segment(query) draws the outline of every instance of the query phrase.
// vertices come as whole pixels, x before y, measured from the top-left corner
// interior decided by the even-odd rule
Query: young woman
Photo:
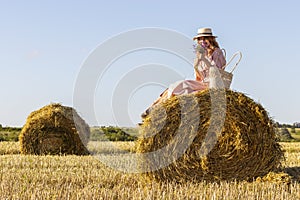
[[[224,69],[226,62],[223,52],[220,48],[218,43],[216,40],[216,36],[213,36],[212,32],[210,28],[203,28],[198,30],[198,35],[192,39],[197,40],[198,45],[196,49],[196,57],[194,65],[195,68],[196,80],[202,80],[201,77],[205,79],[205,78],[209,77],[208,76],[209,67],[214,66],[215,66],[220,69]]]
[[[211,28],[200,28],[197,35],[192,40],[197,40],[196,57],[194,61],[195,77],[196,80],[187,80],[179,81],[170,85],[169,88],[164,91],[160,96],[152,105],[152,106],[163,101],[172,96],[186,94],[209,88],[209,71],[210,67],[214,66],[220,69],[224,69],[226,62],[223,52],[220,48],[218,43],[216,40],[217,36],[213,36]],[[151,108],[150,106],[143,114],[142,112],[142,117],[146,117],[149,113]]]

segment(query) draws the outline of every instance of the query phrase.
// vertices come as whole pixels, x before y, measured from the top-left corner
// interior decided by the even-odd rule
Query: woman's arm
[[[204,78],[203,73],[199,72],[198,68],[196,66],[194,67],[196,79],[198,81],[202,81]]]
[[[225,58],[222,50],[218,48],[216,48],[212,55],[212,59],[217,67],[221,69],[223,69],[224,68],[226,64],[226,60]]]
[[[202,81],[206,76],[204,72],[204,71],[210,69],[208,68],[212,66],[212,65],[210,61],[205,57],[204,53],[201,53],[197,52],[196,55],[196,57],[194,61],[194,66],[196,78],[197,81]],[[201,70],[205,70],[203,71],[199,71],[199,66],[200,62],[204,62],[202,64],[204,63],[205,68]]]
[[[201,72],[199,72],[198,67],[200,60],[199,58],[200,56],[198,53],[196,57],[194,60],[194,69],[197,82],[198,81],[202,81],[203,80],[203,76]]]

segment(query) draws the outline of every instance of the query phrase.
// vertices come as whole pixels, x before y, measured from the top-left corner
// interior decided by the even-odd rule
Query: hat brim
[[[193,40],[194,40],[200,37],[213,37],[217,38],[217,36],[206,34],[199,34],[195,36],[194,35]]]

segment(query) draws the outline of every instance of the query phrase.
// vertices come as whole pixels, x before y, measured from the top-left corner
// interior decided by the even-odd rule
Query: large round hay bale
[[[142,137],[138,140],[137,151],[142,155],[140,168],[144,171],[143,176],[152,180],[165,181],[175,181],[180,182],[190,180],[207,180],[211,181],[222,180],[254,180],[256,177],[263,176],[280,166],[281,159],[283,158],[283,153],[276,139],[274,126],[266,111],[262,106],[243,94],[238,92],[227,90],[205,90],[196,93],[172,97],[164,102],[153,107],[149,115],[145,118],[141,128],[141,133]]]
[[[21,149],[21,153],[24,154],[47,155],[48,154],[67,154],[84,155],[88,153],[86,146],[90,136],[90,131],[89,127],[81,117],[77,113],[73,108],[60,105],[61,104],[51,104],[31,113],[28,117],[26,123],[22,129],[19,137]]]

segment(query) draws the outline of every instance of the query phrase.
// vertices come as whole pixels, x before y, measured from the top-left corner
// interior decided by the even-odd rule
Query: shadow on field
[[[299,182],[300,184],[300,167],[286,167],[285,169],[284,167],[284,172],[290,175],[293,179],[293,181]]]

